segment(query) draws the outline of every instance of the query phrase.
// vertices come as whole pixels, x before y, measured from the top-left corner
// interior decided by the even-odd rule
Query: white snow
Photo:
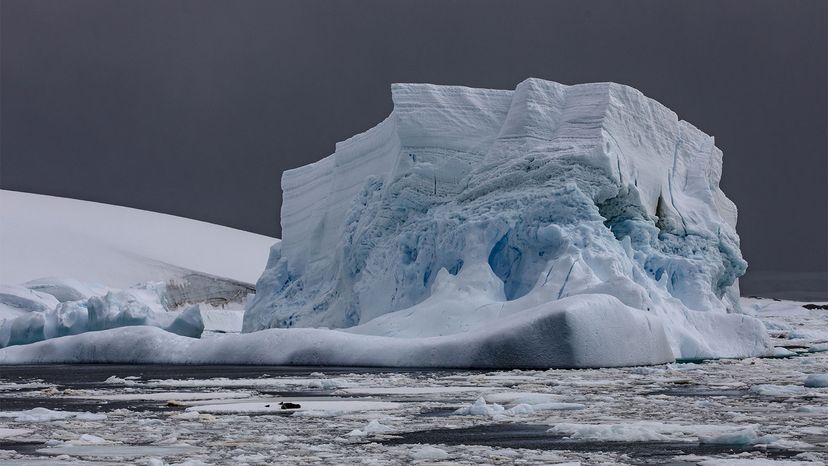
[[[264,266],[269,248],[280,240],[222,226],[164,214],[93,202],[4,190],[0,191],[0,284],[17,284],[45,277],[66,277],[86,283],[95,283],[110,287],[123,288],[139,283],[177,278],[194,271],[254,284]]]

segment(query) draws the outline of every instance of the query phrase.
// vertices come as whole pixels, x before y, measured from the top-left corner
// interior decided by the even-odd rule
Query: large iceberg
[[[735,206],[719,189],[723,155],[711,138],[657,102],[628,87],[608,82],[570,86],[529,78],[512,91],[400,83],[392,87],[394,110],[380,125],[337,145],[334,155],[283,174],[282,241],[275,244],[244,315],[243,334],[190,339],[205,325],[191,314],[176,323],[144,311],[145,321],[130,320],[136,309],[123,294],[78,301],[73,314],[65,301],[93,294],[75,283],[31,282],[26,289],[9,290],[0,307],[11,319],[0,330],[0,344],[19,344],[0,349],[0,364],[79,362],[211,364],[273,364],[504,368],[595,367],[656,364],[675,360],[769,355],[773,353],[763,323],[740,309],[738,279],[748,265],[740,255]],[[198,280],[183,288],[166,286],[162,308],[212,297],[230,297],[235,291],[212,280]],[[105,317],[89,325],[92,314]],[[29,317],[43,314],[43,324]]]
[[[513,362],[528,349],[543,353],[542,364],[553,366],[642,364],[668,360],[765,355],[770,349],[762,323],[740,311],[738,281],[748,265],[740,255],[735,206],[719,188],[723,157],[712,138],[633,88],[613,83],[569,85],[529,78],[512,91],[420,84],[392,85],[393,112],[382,124],[338,144],[332,156],[283,174],[282,241],[272,247],[269,261],[245,314],[244,332],[270,328],[325,327],[344,329],[341,333],[432,340],[432,359],[447,359],[442,341],[471,339],[513,354],[499,358]],[[589,363],[571,359],[582,352],[592,352]],[[630,339],[638,341],[637,349],[624,348]]]

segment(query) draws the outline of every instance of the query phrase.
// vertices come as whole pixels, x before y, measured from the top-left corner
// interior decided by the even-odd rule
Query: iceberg
[[[179,335],[191,337],[200,337],[204,329],[200,304],[194,304],[182,309],[167,309],[168,284],[162,282],[150,283],[121,290],[86,284],[70,279],[45,278],[32,281],[20,286],[0,285],[0,348],[18,345],[26,345],[40,341],[59,337],[128,326],[154,326]]]
[[[708,135],[633,88],[615,83],[568,85],[528,78],[511,91],[422,84],[393,84],[393,113],[376,127],[340,143],[333,154],[312,164],[283,173],[282,241],[271,248],[269,261],[245,313],[243,330],[249,332],[270,328],[329,327],[353,334],[415,339],[486,334],[489,344],[516,332],[545,340],[534,349],[558,353],[561,364],[579,366],[570,356],[589,347],[591,335],[603,335],[607,351],[588,363],[637,364],[663,360],[768,355],[770,348],[762,323],[741,311],[737,279],[747,270],[736,231],[737,208],[719,188],[723,155]],[[647,342],[638,351],[619,358],[609,354],[629,337]],[[542,335],[534,330],[542,321],[547,329]],[[571,323],[583,333],[563,329]]]
[[[316,365],[485,368],[578,368],[660,364],[680,360],[768,356],[774,353],[764,325],[740,305],[738,279],[746,270],[736,231],[737,208],[719,188],[723,155],[709,136],[633,88],[613,83],[568,85],[528,78],[511,91],[422,84],[393,84],[394,111],[376,127],[338,144],[334,153],[318,162],[283,173],[282,239],[271,246],[268,261],[243,315],[242,333],[195,338],[205,323],[192,311],[176,322],[156,319],[129,320],[137,312],[121,294],[86,297],[91,291],[71,281],[34,282],[0,300],[10,317],[25,321],[28,314],[68,323],[57,310],[85,305],[87,320],[75,326],[21,324],[18,342],[44,340],[0,349],[0,364],[73,362]],[[167,287],[159,306],[181,305],[207,296],[233,300],[237,288],[203,278],[183,288]]]

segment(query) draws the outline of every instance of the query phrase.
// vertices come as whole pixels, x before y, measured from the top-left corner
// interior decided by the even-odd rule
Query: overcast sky
[[[614,81],[634,86],[714,137],[724,153],[723,190],[740,207],[739,230],[751,273],[781,271],[811,272],[828,270],[828,155],[826,77],[828,49],[828,1],[810,1],[512,1],[456,0],[126,1],[0,0],[0,187],[112,203],[200,219],[278,237],[281,171],[320,159],[333,151],[334,144],[381,121],[391,111],[390,82],[424,82],[510,89],[529,76],[569,83]]]

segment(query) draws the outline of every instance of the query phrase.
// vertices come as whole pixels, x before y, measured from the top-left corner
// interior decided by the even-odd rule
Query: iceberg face
[[[282,241],[272,247],[269,261],[245,313],[244,331],[292,327],[334,327],[353,334],[418,338],[483,332],[497,341],[497,329],[521,321],[544,321],[549,339],[561,338],[553,322],[571,322],[577,310],[587,313],[578,321],[583,334],[611,334],[613,326],[624,326],[623,338],[629,338],[633,324],[620,325],[634,313],[647,329],[640,354],[618,364],[652,363],[654,359],[754,356],[771,350],[760,322],[740,313],[737,281],[748,266],[740,255],[735,206],[719,189],[723,157],[712,138],[635,89],[610,82],[570,86],[529,78],[512,91],[418,84],[395,84],[392,88],[394,112],[378,126],[337,145],[334,155],[283,174]],[[547,351],[573,353],[589,340],[568,334],[569,350],[549,342]],[[567,319],[537,317],[565,311]],[[664,356],[662,340],[673,354]]]

